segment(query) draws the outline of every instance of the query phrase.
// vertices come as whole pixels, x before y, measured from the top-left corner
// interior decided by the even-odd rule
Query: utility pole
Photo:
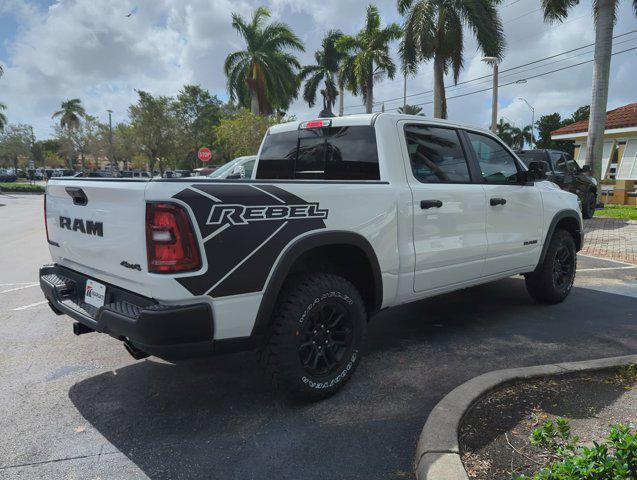
[[[114,164],[113,145],[112,121],[112,110],[108,109],[107,112],[108,112],[109,120],[109,157],[111,169],[111,174],[113,171]]]
[[[522,97],[518,97],[518,100],[521,100],[525,102],[530,109],[532,113],[531,133],[532,137],[531,142],[531,146],[533,149],[535,145],[534,126],[534,108],[526,99]]]
[[[485,57],[481,60],[493,66],[493,85],[492,108],[492,114],[491,129],[494,134],[497,133],[497,121],[498,99],[498,63],[499,61],[497,57]]]

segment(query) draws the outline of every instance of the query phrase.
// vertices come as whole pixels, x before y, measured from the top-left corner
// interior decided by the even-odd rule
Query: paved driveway
[[[431,408],[452,388],[476,375],[493,369],[634,353],[637,349],[637,269],[621,264],[581,257],[576,287],[566,302],[554,307],[537,306],[529,299],[521,279],[514,278],[394,309],[377,316],[371,324],[368,352],[352,381],[335,397],[313,405],[290,404],[275,397],[249,354],[236,354],[176,366],[154,359],[133,361],[118,342],[102,335],[72,336],[70,320],[50,313],[35,285],[38,266],[49,260],[42,226],[41,197],[0,196],[0,236],[3,240],[0,273],[0,479],[137,479],[412,479],[412,462],[418,435]]]

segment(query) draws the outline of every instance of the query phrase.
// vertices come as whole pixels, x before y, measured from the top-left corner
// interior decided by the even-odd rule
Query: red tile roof
[[[637,103],[632,103],[607,112],[605,130],[620,128],[633,127],[637,126]],[[560,128],[551,132],[551,135],[558,135],[578,133],[588,131],[588,119],[586,119]]]

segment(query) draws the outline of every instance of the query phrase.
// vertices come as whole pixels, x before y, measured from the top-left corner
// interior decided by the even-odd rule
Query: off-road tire
[[[574,282],[577,264],[576,246],[572,235],[567,231],[559,229],[555,231],[551,239],[543,261],[533,272],[524,276],[528,293],[538,302],[546,304],[556,304],[562,302],[568,295]]]
[[[367,316],[363,300],[353,284],[340,276],[328,273],[309,273],[293,276],[287,280],[279,296],[266,341],[259,351],[259,359],[272,381],[274,387],[288,397],[306,400],[318,400],[332,395],[350,379],[360,361],[367,325]],[[319,375],[314,371],[322,368],[328,370],[328,361],[336,359],[336,353],[341,353],[341,360],[334,365],[332,370]],[[338,315],[342,317],[340,322],[330,333],[329,326]],[[317,368],[311,369],[314,357],[319,357]],[[304,366],[302,359],[309,355],[312,359]],[[341,328],[345,318],[351,328]],[[330,309],[336,310],[337,314],[329,316]],[[349,336],[343,336],[341,330],[350,332]],[[347,341],[348,345],[344,347],[340,344]],[[309,340],[311,345],[303,347]],[[323,348],[321,358],[319,348]],[[328,338],[330,342],[328,351]]]
[[[584,219],[589,219],[593,217],[595,212],[597,199],[594,190],[588,190],[585,197],[584,201],[582,205],[582,215]]]

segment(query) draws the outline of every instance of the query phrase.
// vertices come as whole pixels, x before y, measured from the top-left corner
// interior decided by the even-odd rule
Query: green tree
[[[407,105],[399,107],[397,111],[402,114],[414,115],[421,116],[425,116],[425,115],[422,111],[422,107],[407,104]]]
[[[597,178],[601,177],[601,162],[603,151],[603,139],[605,124],[614,26],[616,20],[616,13],[620,0],[595,0],[592,4],[595,29],[594,64],[593,68],[592,97],[590,108],[589,123],[585,163],[589,165]],[[542,0],[541,2],[544,13],[544,19],[548,22],[562,22],[568,15],[569,10],[581,2],[577,0]],[[635,15],[637,15],[637,0],[632,0]]]
[[[80,120],[86,116],[86,112],[81,103],[81,99],[75,98],[61,102],[61,109],[53,113],[52,118],[54,119],[59,117],[60,121],[59,125],[61,129],[66,131],[70,135],[71,130],[78,128],[80,124]],[[67,151],[67,160],[69,168],[73,169],[73,163],[72,150],[70,147],[66,149]]]
[[[232,117],[222,119],[219,125],[215,127],[216,146],[224,163],[239,156],[252,155],[256,155],[264,135],[268,128],[273,125],[281,122],[281,118],[274,116],[266,116],[256,115],[251,112],[246,110],[242,110]]]
[[[120,122],[113,127],[113,152],[114,158],[117,163],[123,162],[124,170],[128,170],[134,156],[140,152],[140,147],[138,143],[134,128],[130,125]],[[107,145],[108,139],[108,126],[105,125],[100,136],[102,145]]]
[[[444,77],[451,67],[454,83],[457,83],[463,64],[464,35],[463,26],[468,26],[470,31],[475,35],[479,49],[487,56],[501,58],[504,51],[505,43],[502,23],[497,10],[498,0],[398,0],[397,4],[399,13],[406,17],[404,28],[404,35],[400,48],[401,57],[407,72],[414,73],[421,62],[433,60],[434,78],[434,118],[447,118],[447,111]]]
[[[501,117],[497,125],[496,124],[497,129],[496,133],[499,138],[506,143],[509,147],[513,147],[512,126]]]
[[[76,98],[61,102],[61,109],[53,113],[52,118],[60,118],[60,126],[69,130],[79,126],[80,119],[86,117],[86,112],[80,101],[80,99]]]
[[[586,105],[580,107],[572,114],[571,119],[575,122],[581,121],[584,120],[588,120],[590,115],[590,105]]]
[[[232,26],[242,36],[246,43],[246,49],[231,53],[226,59],[224,68],[227,79],[227,88],[232,101],[237,100],[241,106],[248,108],[255,114],[267,115],[278,109],[286,109],[298,93],[299,81],[296,72],[300,67],[298,60],[289,50],[305,51],[301,41],[286,23],[274,22],[264,26],[264,21],[271,16],[269,10],[260,6],[253,14],[252,18],[249,22],[235,12],[232,16]]]
[[[67,158],[75,158],[79,159],[82,171],[87,169],[86,159],[87,155],[98,156],[100,152],[99,136],[99,125],[95,117],[89,115],[85,115],[72,129],[56,126],[55,131],[56,137],[60,143],[62,152],[66,154]]]
[[[212,96],[209,92],[198,85],[185,85],[177,96],[174,106],[180,133],[179,137],[180,149],[185,155],[190,168],[196,168],[197,156],[197,150],[204,146],[210,147],[214,142],[214,127],[219,124],[222,114],[222,103],[216,96]]]
[[[0,164],[13,167],[16,171],[20,167],[25,167],[31,152],[34,137],[32,126],[24,124],[14,125],[10,124],[0,134]]]
[[[528,125],[521,128],[515,127],[511,127],[510,132],[512,144],[510,145],[514,148],[521,150],[523,149],[526,143],[531,144],[533,143],[532,126]]]
[[[6,110],[6,106],[4,103],[0,102],[0,131],[3,131],[8,122],[6,114],[3,113],[3,110]]]
[[[316,100],[316,95],[322,81],[324,84],[324,88],[320,90],[323,100],[323,108],[320,116],[333,116],[332,109],[339,94],[337,85],[338,81],[338,72],[341,60],[343,55],[336,48],[336,43],[343,35],[341,31],[337,30],[332,30],[327,33],[322,42],[322,48],[314,53],[315,64],[304,66],[299,75],[301,80],[306,82],[303,91],[303,99],[308,103],[309,107],[313,107]]]
[[[574,149],[574,145],[572,141],[554,140],[551,139],[551,132],[556,130],[566,125],[573,123],[572,119],[568,119],[562,120],[560,114],[556,112],[551,114],[541,116],[535,123],[537,131],[537,140],[535,144],[536,148],[541,149],[554,149],[567,152],[572,155]]]
[[[364,26],[355,36],[345,35],[337,41],[336,46],[338,50],[348,56],[347,61],[342,67],[352,73],[344,78],[346,88],[355,95],[362,94],[365,105],[366,112],[371,113],[373,109],[373,93],[374,83],[385,75],[391,79],[395,76],[396,66],[391,57],[389,50],[389,43],[400,38],[402,31],[398,24],[392,23],[382,29],[380,15],[375,5],[370,4],[367,8]]]
[[[159,162],[159,167],[162,173],[166,162],[174,152],[174,148],[176,141],[177,131],[176,118],[173,107],[173,99],[166,96],[154,96],[150,93],[138,90],[138,102],[129,107],[129,115],[133,132],[142,152],[147,156],[150,169],[153,173],[157,162]]]

